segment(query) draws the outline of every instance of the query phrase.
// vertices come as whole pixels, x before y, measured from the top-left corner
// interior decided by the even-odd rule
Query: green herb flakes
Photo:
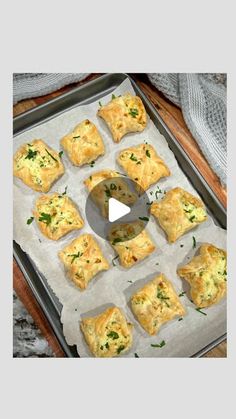
[[[200,310],[202,309],[198,307],[199,308],[195,308],[195,310],[202,314],[206,316],[208,314],[206,313]]]
[[[107,337],[108,337],[114,340],[119,338],[119,334],[118,333],[114,331],[110,331],[107,335]]]
[[[46,148],[45,149],[45,150],[50,157],[56,162],[58,162]]]
[[[84,254],[81,252],[79,250],[77,254],[71,254],[67,256],[72,257],[71,264],[73,263],[76,258],[79,258]]]
[[[138,110],[135,108],[130,108],[129,113],[133,118],[137,118],[136,117],[138,114]]]
[[[151,155],[149,150],[147,148],[146,152],[146,156],[150,158],[151,158]]]
[[[148,223],[149,219],[148,217],[139,217],[139,219],[143,221],[147,221]]]
[[[34,218],[35,217],[30,217],[27,221],[27,225],[29,225],[33,222]]]
[[[63,151],[60,151],[58,155],[59,155],[59,158],[61,158],[63,154]]]
[[[34,150],[30,149],[29,148],[28,153],[25,158],[25,159],[29,159],[30,161],[30,159],[34,160],[38,152],[37,150],[33,151]]]
[[[49,225],[51,223],[52,219],[51,215],[46,213],[41,213],[39,218],[38,220],[45,223],[47,225]]]
[[[130,157],[130,158],[132,161],[136,161],[137,163],[138,160],[136,156],[132,153]]]
[[[160,348],[161,348],[166,345],[166,343],[163,339],[160,344],[151,344],[151,347]]]
[[[192,247],[195,248],[196,248],[196,240],[194,236],[192,236],[193,243]]]

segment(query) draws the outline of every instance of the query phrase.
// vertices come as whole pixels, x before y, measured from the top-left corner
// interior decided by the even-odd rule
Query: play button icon
[[[140,185],[125,176],[113,177],[106,177],[104,180],[96,182],[94,180],[101,179],[101,175],[105,172],[98,172],[91,175],[93,184],[90,188],[86,201],[85,211],[87,220],[94,233],[106,240],[108,240],[110,230],[115,227],[115,225],[126,223],[130,224],[134,221],[140,221],[141,228],[145,228],[149,220],[150,214],[149,215],[150,202],[148,196],[144,190],[140,191]]]
[[[131,209],[126,205],[114,198],[110,198],[108,202],[108,218],[110,222],[113,222],[117,220],[130,213]]]

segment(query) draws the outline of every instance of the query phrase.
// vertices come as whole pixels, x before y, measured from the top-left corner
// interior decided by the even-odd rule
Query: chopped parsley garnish
[[[61,158],[63,154],[63,151],[60,151],[59,154],[59,158]]]
[[[99,102],[98,102],[100,107],[102,107],[102,104],[100,100]]]
[[[149,218],[147,217],[139,217],[140,220],[145,221],[149,221]]]
[[[194,214],[193,217],[192,215],[189,219],[189,221],[193,223],[193,220],[196,218]]]
[[[44,222],[47,226],[48,225],[51,223],[52,219],[51,215],[46,213],[41,213],[39,218],[39,222],[40,221]]]
[[[108,198],[112,197],[111,196],[111,193],[107,185],[105,185],[105,193]]]
[[[46,151],[49,156],[56,162],[58,162],[46,148],[45,149]]]
[[[121,354],[119,353],[126,348],[125,347],[124,345],[120,345],[117,350],[117,354]]]
[[[202,314],[206,316],[208,314],[206,313],[200,310],[202,309],[198,307],[199,308],[195,308],[195,310]]]
[[[116,238],[112,241],[112,243],[113,245],[117,243],[122,242],[122,239],[118,237]]]
[[[142,161],[137,161],[136,165],[137,163],[137,165],[142,163],[140,162]]]
[[[80,138],[80,135],[76,136],[73,136],[73,139],[77,139]]]
[[[182,248],[185,246],[182,244],[179,246]]]
[[[112,263],[114,267],[115,266],[117,265],[113,262],[120,256],[118,255],[112,259]]]
[[[137,157],[132,153],[130,157],[131,160],[134,161],[138,161]]]
[[[75,259],[80,257],[84,254],[81,252],[79,250],[77,254],[71,254],[67,256],[72,257],[71,264],[73,263]]]
[[[162,290],[158,290],[157,294],[157,298],[161,300],[163,300],[163,302],[167,305],[165,306],[169,307],[169,305],[167,301],[165,301],[170,299],[170,298],[166,296],[166,295]]]
[[[193,244],[193,246],[191,247],[196,248],[196,240],[194,236],[192,236]]]
[[[66,195],[68,186],[66,186],[64,192],[63,191],[62,195]]]
[[[151,347],[159,348],[163,348],[161,347],[165,346],[166,343],[163,339],[160,344],[151,344]]]
[[[109,343],[107,341],[105,345],[104,345],[106,349],[109,349]]]
[[[150,205],[148,206],[152,205],[153,201],[149,202],[147,202],[146,205]]]
[[[27,221],[27,225],[29,225],[33,222],[34,218],[35,217],[30,217]]]
[[[146,152],[146,156],[150,158],[151,156],[150,152],[147,148]]]
[[[30,149],[29,148],[28,153],[25,158],[25,159],[29,159],[30,160],[31,158],[33,161],[36,156],[38,152],[37,150],[33,151],[34,150]]]
[[[116,97],[113,93],[112,96],[112,100],[116,98]]]
[[[87,260],[86,259],[86,263],[89,263],[91,261]]]
[[[90,163],[90,167],[93,167],[95,163],[95,161],[91,161]]]
[[[182,292],[177,296],[181,297],[185,295],[187,293],[184,291]]]
[[[112,338],[114,340],[119,338],[119,334],[118,333],[114,331],[110,331],[107,335],[107,337]]]
[[[129,280],[126,282],[133,283],[133,281]]]
[[[136,117],[138,114],[138,110],[135,108],[130,108],[129,113],[133,118],[137,118]]]
[[[181,317],[177,320],[180,321],[184,320],[183,319],[183,317]]]
[[[110,189],[113,190],[117,190],[117,188],[116,184],[112,183],[110,185]]]
[[[137,353],[134,353],[134,357],[136,358],[140,358],[139,357]]]

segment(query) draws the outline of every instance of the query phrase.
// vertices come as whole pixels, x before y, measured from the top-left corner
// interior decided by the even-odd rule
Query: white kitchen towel
[[[168,99],[177,105],[182,109],[183,116],[188,127],[203,153],[214,171],[219,177],[223,185],[226,185],[227,175],[226,176],[227,166],[227,118],[226,109],[227,105],[226,86],[226,74],[214,73],[153,73],[148,75],[152,84],[165,94]]]
[[[27,98],[31,98],[44,95],[50,93],[59,89],[66,85],[80,81],[86,78],[90,73],[13,73],[13,102],[14,104],[22,100]]]

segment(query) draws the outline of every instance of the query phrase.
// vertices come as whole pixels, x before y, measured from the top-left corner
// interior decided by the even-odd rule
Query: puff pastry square
[[[177,272],[180,277],[185,279],[191,285],[191,297],[195,305],[202,308],[204,307],[208,307],[219,302],[225,296],[227,285],[227,252],[218,248],[211,244],[205,243],[200,248],[199,255],[195,256],[188,264],[178,269]]]
[[[109,233],[109,240],[114,249],[118,253],[121,265],[126,268],[130,268],[135,264],[148,256],[155,250],[155,246],[144,227],[144,223],[141,221],[132,222],[123,224],[115,224],[111,229]]]
[[[14,155],[13,165],[14,171],[14,176],[19,178],[28,186],[35,191],[48,192],[53,184],[64,172],[64,167],[62,163],[58,152],[49,147],[45,142],[39,139],[37,139],[21,146]]]
[[[171,320],[177,316],[181,316],[185,315],[185,310],[180,301],[170,281],[166,278],[164,274],[160,274],[135,293],[131,298],[131,307],[134,314],[145,331],[151,335],[155,335],[163,324]]]
[[[80,325],[86,341],[91,351],[95,357],[114,357],[122,355],[125,352],[132,346],[132,324],[127,321],[121,309],[117,307],[111,307],[96,317],[86,318],[81,321]]]
[[[108,209],[109,207],[108,202],[111,197],[116,199],[129,206],[133,204],[137,200],[137,196],[131,191],[126,181],[121,178],[121,173],[120,175],[118,172],[107,169],[109,170],[104,170],[94,173],[83,182],[91,193],[92,198],[96,204],[99,208],[102,214],[106,218],[108,218]]]
[[[97,129],[95,125],[87,119],[77,125],[72,131],[62,138],[61,144],[67,153],[69,158],[74,165],[79,166],[89,163],[96,160],[97,158],[105,153],[105,149],[104,144],[102,138]]]
[[[163,177],[170,176],[170,171],[164,162],[157,154],[155,150],[152,145],[146,144],[140,144],[140,145],[132,147],[126,149],[121,151],[118,157],[118,162],[122,167],[130,178],[136,182],[136,183],[141,186],[136,188],[140,191],[140,189],[145,191],[153,184]]]
[[[71,231],[80,229],[83,227],[84,223],[78,210],[70,198],[65,195],[61,195],[58,193],[54,193],[49,195],[43,195],[38,198],[35,204],[35,208],[33,214],[37,222],[38,226],[41,231],[43,235],[50,239],[55,240],[59,239]]]
[[[59,257],[63,263],[68,273],[69,278],[82,290],[86,288],[89,282],[96,274],[103,270],[109,270],[109,265],[107,261],[103,255],[101,250],[97,242],[92,235],[88,234],[83,234],[74,240],[61,251],[59,253]]]
[[[181,188],[177,187],[167,192],[164,198],[159,202],[154,202],[151,206],[151,212],[157,219],[161,227],[167,235],[169,243],[175,242],[178,238],[188,231],[192,229],[207,219],[206,211],[203,202],[199,198],[195,197]]]
[[[133,96],[128,93],[125,95],[114,98],[105,106],[101,106],[97,113],[107,124],[112,134],[114,142],[120,142],[121,138],[126,134],[132,132],[139,132],[143,131],[147,124],[147,117],[145,109],[141,99],[137,96]]]

